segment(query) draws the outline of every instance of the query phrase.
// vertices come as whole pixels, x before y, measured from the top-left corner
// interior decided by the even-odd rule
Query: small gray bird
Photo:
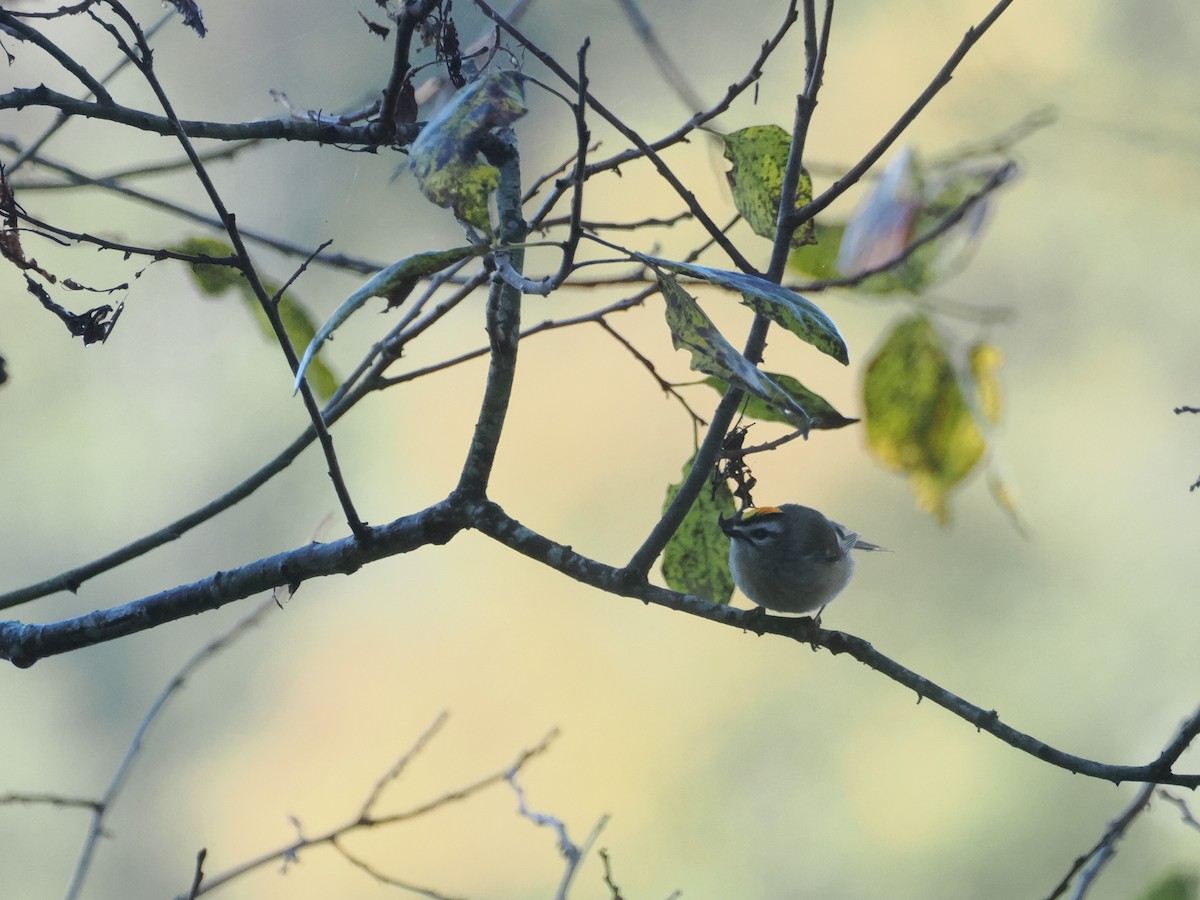
[[[858,534],[827,518],[817,510],[797,504],[785,504],[780,507],[747,508],[737,517],[719,520],[721,528],[731,540],[729,566],[735,583],[747,597],[760,606],[785,613],[817,613],[832,601],[848,584],[855,570],[855,560],[849,552],[853,549],[877,551],[887,549],[861,540]]]

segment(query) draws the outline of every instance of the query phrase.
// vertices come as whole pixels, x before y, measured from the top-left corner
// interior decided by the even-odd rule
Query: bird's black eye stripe
[[[743,529],[744,536],[754,543],[762,543],[772,538],[776,533],[777,529],[767,525],[759,525],[759,526]]]

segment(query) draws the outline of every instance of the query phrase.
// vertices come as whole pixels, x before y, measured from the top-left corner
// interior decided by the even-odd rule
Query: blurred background
[[[400,811],[506,767],[555,727],[560,736],[521,776],[530,807],[561,818],[578,842],[607,814],[599,840],[625,897],[1045,897],[1137,790],[1072,776],[1013,750],[853,661],[596,592],[473,534],[341,577],[311,582],[191,680],[156,724],[106,830],[85,897],[167,897],[186,891],[201,846],[211,875],[354,815],[377,779],[444,709],[450,720],[377,807]],[[931,156],[992,135],[1048,105],[1058,120],[1017,147],[1023,178],[1001,193],[976,258],[933,299],[1012,311],[1002,325],[939,316],[945,334],[963,346],[983,336],[1004,348],[1005,417],[990,446],[1028,531],[1021,536],[977,477],[955,496],[946,528],[916,509],[905,483],[870,458],[861,426],[815,435],[754,461],[757,501],[809,503],[895,552],[862,560],[855,582],[824,619],[1025,732],[1067,752],[1116,764],[1149,762],[1200,700],[1199,496],[1186,490],[1200,473],[1200,420],[1171,413],[1180,404],[1200,405],[1196,247],[1200,247],[1200,21],[1181,0],[1128,3],[1014,3],[911,130],[907,142]],[[117,296],[127,307],[108,344],[85,347],[31,297],[13,266],[0,267],[0,349],[10,378],[0,389],[0,592],[90,561],[201,506],[274,457],[306,424],[284,363],[237,298],[199,297],[184,266],[158,263]],[[526,341],[491,496],[531,528],[619,566],[640,542],[693,446],[690,420],[620,345],[593,325]],[[251,610],[257,599],[0,676],[0,790],[99,796],[155,697],[193,652]],[[375,94],[386,77],[392,50],[361,23],[374,3],[204,3],[205,40],[173,23],[155,39],[157,67],[183,118],[231,121],[277,116],[272,87],[301,107],[337,112]],[[420,197],[399,156],[297,144],[256,148],[210,170],[241,226],[382,261],[462,242],[454,217]],[[840,6],[807,160],[845,167],[857,161],[921,91],[989,3],[904,0]],[[345,474],[365,519],[378,525],[440,498],[454,485],[483,386],[483,359],[369,398],[333,430]],[[322,459],[313,449],[249,500],[168,546],[66,594],[4,612],[23,621],[52,621],[121,603],[310,541],[344,534]],[[562,871],[553,833],[517,815],[515,795],[503,784],[425,818],[346,839],[346,847],[390,875],[455,897],[550,897]],[[616,3],[535,3],[522,28],[568,67],[587,35],[593,93],[649,139],[671,131],[692,114],[661,81]],[[663,42],[708,103],[742,76],[783,15],[783,5],[658,2],[645,7]],[[849,369],[776,332],[766,362],[800,378],[848,415],[860,415],[864,362],[909,304],[832,292],[815,298],[839,325],[852,351]],[[0,895],[36,898],[62,895],[87,825],[80,810],[0,806]],[[18,194],[30,214],[61,226],[149,245],[212,233],[95,190]],[[1200,872],[1200,838],[1161,800],[1135,826],[1091,896],[1129,898],[1169,871]],[[234,882],[221,897],[379,898],[396,894],[324,847]],[[44,146],[44,154],[97,174],[179,155],[173,141],[76,120]],[[587,215],[601,220],[676,215],[681,202],[641,161],[589,186]],[[716,125],[790,124],[804,69],[799,26],[749,94]],[[527,180],[558,165],[574,148],[573,124],[561,102],[534,90],[518,130]],[[145,262],[28,237],[25,250],[51,269],[97,286],[129,281]],[[400,372],[482,345],[482,297],[471,299],[409,349]],[[720,222],[733,214],[719,153],[699,138],[666,157]],[[612,323],[670,379],[691,379],[654,299]],[[328,358],[343,376],[394,322],[377,300],[340,330]],[[117,61],[109,38],[84,20],[55,24],[49,32],[97,73]],[[361,277],[312,266],[294,292],[323,321]],[[32,48],[6,39],[11,83],[78,91]],[[525,323],[575,314],[623,295],[615,289],[526,298]],[[646,253],[685,254],[698,232],[686,227],[619,236]],[[29,141],[54,119],[51,111],[0,112],[0,131]],[[697,293],[737,344],[750,318],[712,291]],[[163,175],[137,185],[202,209],[195,180]],[[578,875],[572,897],[610,897],[594,854]],[[152,110],[153,98],[130,71],[111,86],[118,100]],[[254,248],[263,272],[283,282],[297,261]],[[738,247],[765,266],[770,244],[738,226]],[[484,27],[464,2],[458,26],[468,41]],[[595,121],[602,156],[624,148],[620,138]],[[129,4],[145,24],[162,14],[157,3]],[[688,395],[707,414],[717,397],[697,386]],[[828,212],[844,220],[861,194],[850,194]],[[552,254],[531,258],[531,275],[558,265]]]

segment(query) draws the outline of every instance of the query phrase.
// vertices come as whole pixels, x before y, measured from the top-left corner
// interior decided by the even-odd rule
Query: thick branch
[[[1059,768],[1116,783],[1128,781],[1200,787],[1200,775],[1173,772],[1172,766],[1200,732],[1200,712],[1191,717],[1153,763],[1139,766],[1109,765],[1060,751],[1001,722],[997,712],[973,705],[877,651],[869,642],[855,636],[818,627],[812,619],[771,616],[720,605],[643,582],[631,582],[622,570],[586,557],[527,528],[490,501],[462,499],[443,502],[372,531],[371,540],[361,543],[349,537],[330,544],[312,544],[112,609],[47,625],[27,625],[17,622],[0,622],[0,656],[25,667],[40,659],[148,629],[165,622],[202,612],[277,586],[297,584],[309,578],[336,573],[349,574],[369,562],[429,544],[446,542],[465,527],[475,528],[499,542],[578,581],[607,592],[622,595],[760,635],[768,633],[852,657],[1015,748]]]
[[[828,650],[835,655],[845,653],[950,712],[1017,749],[1067,771],[1117,783],[1129,781],[1200,787],[1200,775],[1176,773],[1170,769],[1186,745],[1200,730],[1200,712],[1193,717],[1154,762],[1140,766],[1109,765],[1069,754],[1054,748],[1001,722],[997,713],[972,704],[880,653],[866,640],[844,633],[816,627],[812,619],[765,615],[716,604],[642,582],[631,582],[622,571],[588,558],[529,529],[507,515],[499,506],[491,502],[472,505],[466,510],[471,526],[513,549],[555,569],[576,580],[612,593],[623,595],[761,635],[769,633]]]
[[[485,495],[506,416],[515,373],[520,332],[521,291],[500,279],[494,279],[489,292],[487,310],[487,328],[491,350],[490,361],[483,401],[457,490],[468,497],[481,498]],[[525,241],[527,227],[521,215],[520,167],[515,135],[508,130],[495,140],[488,142],[483,149],[489,161],[499,169],[500,180],[496,195],[500,218],[500,244],[520,245]],[[518,274],[522,266],[524,250],[503,251]]]
[[[175,587],[116,607],[49,624],[24,624],[16,621],[0,622],[0,659],[7,659],[25,668],[43,657],[64,653],[139,632],[195,614],[201,613],[279,586],[296,585],[312,577],[335,574],[350,574],[372,561],[410,551],[427,544],[448,542],[466,523],[448,503],[442,503],[371,530],[370,540],[360,542],[353,536],[331,543],[308,545],[256,561],[230,571],[216,573],[200,581]]]

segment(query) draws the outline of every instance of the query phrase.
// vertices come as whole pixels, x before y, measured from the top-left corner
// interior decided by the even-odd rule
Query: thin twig
[[[11,805],[22,804],[56,806],[66,808],[82,808],[97,811],[102,807],[101,801],[84,798],[76,798],[46,793],[8,793],[0,796],[0,805]]]
[[[762,77],[764,65],[779,46],[797,19],[796,2],[789,2],[780,24],[775,33],[762,44],[757,55],[743,77],[729,86],[724,96],[714,105],[702,113],[698,113],[674,131],[651,143],[648,147],[657,152],[687,140],[689,135],[701,126],[713,120],[730,108],[736,100]],[[614,171],[629,162],[641,158],[646,154],[637,146],[622,151],[607,159],[594,162],[588,169],[589,177],[603,171]]]
[[[415,884],[384,873],[370,863],[348,850],[344,843],[337,838],[333,838],[328,843],[350,864],[362,871],[381,884],[391,887],[396,887],[408,893],[415,894],[428,900],[463,900],[433,889]]]
[[[621,119],[609,110],[590,93],[585,90],[583,94],[591,108],[618,131],[651,161],[660,175],[678,194],[698,221],[738,268],[749,273],[756,273],[755,269],[739,250],[735,247],[711,218],[691,192],[684,185],[655,149]],[[475,4],[490,18],[519,42],[574,91],[580,91],[580,84],[552,57],[505,19],[484,0],[474,0]]]
[[[198,896],[204,875],[203,869],[203,865],[207,855],[207,848],[201,848],[198,852],[195,867],[192,886],[185,900],[194,900]]]
[[[10,175],[15,172],[29,159],[36,155],[42,146],[69,121],[69,115],[60,112],[49,126],[8,164],[7,170]],[[151,38],[169,21],[176,11],[173,7],[167,11],[152,25],[146,31],[147,38]],[[121,57],[109,72],[98,80],[103,85],[108,83],[130,63],[128,57]],[[92,91],[86,96],[93,96]]]
[[[691,467],[671,501],[624,567],[625,578],[645,580],[651,567],[675,534],[706,484],[716,465],[734,416],[742,402],[743,392],[732,386],[725,393],[712,416],[708,429],[693,457]],[[816,103],[815,97],[822,75],[820,66],[824,56],[819,49],[817,57],[810,61],[811,72],[806,96],[797,99],[797,109],[790,150],[781,185],[781,199],[776,232],[767,279],[779,283],[782,279],[794,229],[786,224],[787,212],[794,202],[800,178],[804,134]],[[756,314],[744,344],[743,357],[755,364],[761,360],[770,323],[763,314]],[[812,15],[811,7],[806,7],[806,14]],[[794,3],[788,10],[794,14]]]
[[[384,140],[391,140],[399,128],[398,114],[402,89],[409,79],[411,43],[415,32],[437,5],[437,0],[418,0],[401,4],[397,23],[392,70],[387,84],[383,92],[380,116],[380,123]]]
[[[651,227],[671,227],[693,218],[690,212],[682,212],[677,215],[665,218],[659,217],[648,217],[638,220],[633,220],[625,222],[584,219],[579,223],[584,230],[594,232],[609,230],[620,231],[639,231]],[[547,229],[571,224],[571,218],[567,217],[546,218],[539,223],[539,229]]]
[[[851,276],[801,283],[797,286],[796,290],[814,292],[831,288],[854,287],[876,275],[897,269],[923,247],[939,239],[959,223],[972,210],[996,190],[1013,180],[1017,171],[1016,163],[1008,162],[995,169],[984,185],[963,200],[934,226],[915,238],[898,254],[882,263],[863,270]]]
[[[288,278],[275,292],[270,298],[269,303],[277,306],[285,293],[306,270],[309,266],[322,251],[333,243],[332,239],[328,239],[320,244],[317,248],[313,250],[291,274]]]
[[[370,818],[374,807],[387,786],[398,779],[408,765],[442,729],[448,720],[448,713],[442,710],[425,730],[421,733],[413,744],[379,779],[367,795],[359,811],[359,819],[366,820]]]
[[[933,99],[950,81],[955,70],[975,44],[1011,4],[1014,0],[1000,0],[978,24],[968,30],[958,46],[927,87],[874,146],[848,171],[825,191],[811,202],[793,212],[789,222],[798,226],[810,220],[827,207],[853,185],[881,158]]]
[[[299,360],[290,340],[278,309],[273,305],[242,240],[234,217],[229,211],[175,112],[173,107],[153,68],[150,51],[144,34],[133,17],[120,3],[110,0],[110,5],[134,35],[138,50],[129,47],[113,27],[106,27],[149,85],[165,114],[183,151],[191,161],[195,173],[228,235],[240,262],[239,269],[249,284],[263,309],[292,372],[297,371]],[[308,382],[301,380],[299,390],[328,466],[328,474],[351,531],[359,540],[367,540],[370,532],[356,510],[341,470],[334,445]]]
[[[652,25],[635,0],[617,0],[618,4],[629,20],[635,34],[646,50],[650,59],[659,70],[667,84],[685,106],[690,113],[698,113],[705,109],[705,105],[683,70],[676,64],[659,39]]]
[[[65,895],[68,900],[75,900],[81,893],[99,841],[103,835],[105,820],[131,773],[149,731],[169,702],[185,685],[198,669],[221,653],[252,628],[258,625],[273,605],[270,600],[260,604],[253,612],[236,623],[224,633],[207,644],[185,663],[153,702],[135,733],[107,788],[95,808],[79,859],[73,872]]]
[[[559,818],[549,814],[536,812],[527,805],[524,791],[517,780],[517,770],[508,774],[507,780],[516,797],[519,815],[536,825],[551,828],[556,834],[559,853],[564,858],[565,864],[564,871],[555,894],[555,900],[566,900],[572,882],[595,841],[607,823],[608,817],[603,815],[582,844],[576,845],[571,840],[565,823]]]
[[[70,184],[60,186],[67,189],[82,185],[92,186],[121,195],[142,204],[166,210],[174,215],[220,230],[224,227],[219,219],[169,200],[128,186],[110,182],[111,176],[96,178],[38,154],[32,161],[64,176]],[[306,257],[313,249],[238,225],[242,238],[291,256]],[[344,269],[362,274],[372,274],[385,267],[386,263],[338,253],[340,254],[322,254],[316,261],[332,268]],[[102,240],[86,234],[80,235],[53,227],[54,232],[75,240],[96,243],[103,247],[125,251],[127,246],[108,240]],[[12,187],[26,190],[49,189],[51,185],[21,183]],[[21,146],[11,139],[0,137],[0,145],[17,150]],[[139,254],[155,252],[147,248],[134,247],[127,250]],[[221,159],[219,154],[201,154],[203,160]],[[165,255],[171,255],[169,251],[158,250]]]
[[[315,837],[300,836],[286,845],[264,853],[207,879],[200,892],[206,894],[264,866],[284,860],[294,860],[303,852],[324,845],[335,846],[345,856],[345,849],[337,843],[343,838],[356,832],[414,820],[452,804],[467,800],[486,789],[504,782],[512,771],[519,771],[532,760],[546,752],[558,734],[553,730],[537,744],[521,753],[513,764],[464,786],[397,813],[364,818],[357,815]]]
[[[1160,798],[1168,802],[1174,806],[1179,810],[1182,822],[1194,830],[1200,831],[1200,820],[1192,811],[1187,801],[1183,798],[1176,795],[1169,791],[1160,788],[1156,793]]]
[[[75,77],[88,91],[90,96],[96,97],[99,104],[106,107],[117,107],[114,99],[103,85],[71,56],[38,30],[28,25],[15,15],[0,9],[0,22],[13,36],[37,46],[45,52],[66,71]]]
[[[497,254],[495,258],[497,274],[522,293],[547,296],[563,284],[574,270],[576,253],[582,232],[581,224],[587,153],[590,137],[586,122],[586,108],[588,79],[586,73],[586,54],[591,41],[586,39],[577,54],[579,76],[576,101],[573,107],[577,138],[574,169],[571,178],[573,190],[568,235],[562,246],[562,255],[559,268],[556,273],[539,280],[530,280],[515,270],[505,254]]]
[[[1125,810],[1111,822],[1095,846],[1086,853],[1077,858],[1059,884],[1051,892],[1045,900],[1053,900],[1064,895],[1078,875],[1079,882],[1072,896],[1075,900],[1082,897],[1103,866],[1115,852],[1115,845],[1124,835],[1136,819],[1148,806],[1155,787],[1151,782],[1141,787]]]
[[[598,316],[594,320],[602,329],[625,348],[648,372],[663,392],[679,402],[692,421],[694,431],[708,423],[699,414],[695,412],[682,394],[677,390],[676,386],[662,378],[651,360],[639,351],[602,316]]]

